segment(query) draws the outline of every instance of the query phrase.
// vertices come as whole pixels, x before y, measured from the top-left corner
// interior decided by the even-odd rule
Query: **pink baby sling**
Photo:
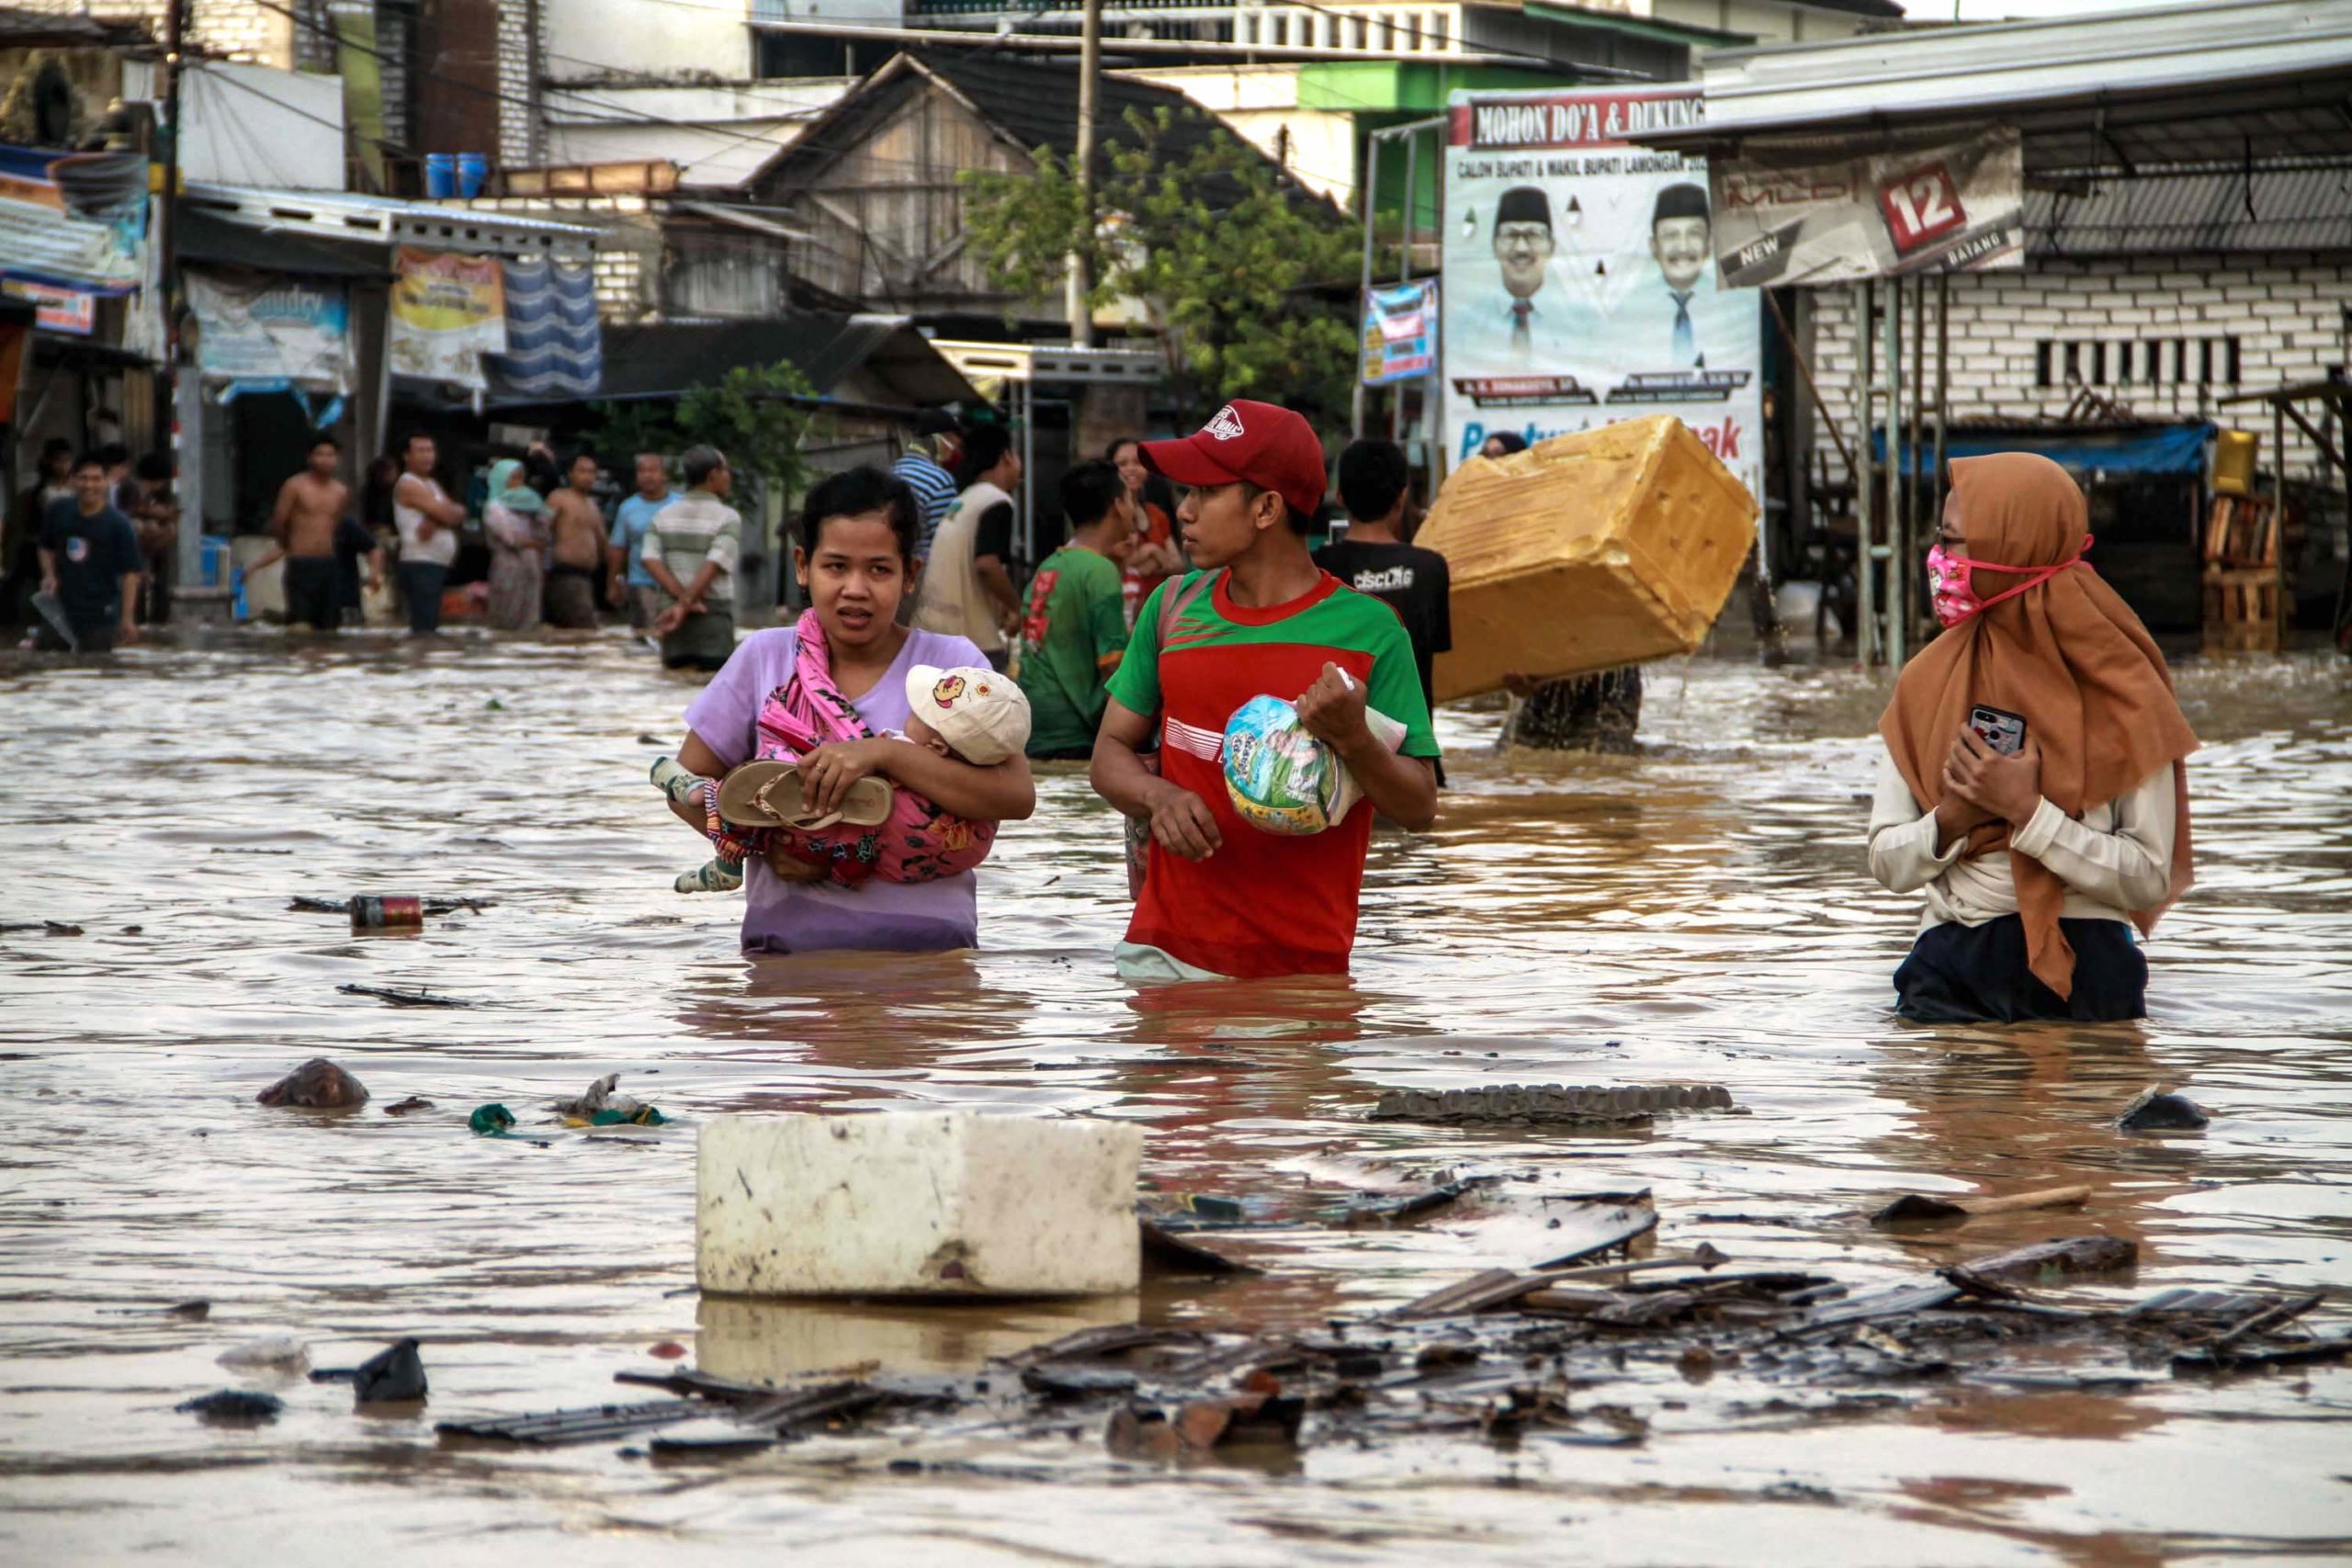
[[[892,883],[924,883],[960,874],[984,861],[991,848],[998,823],[955,817],[910,789],[894,785],[892,815],[872,829],[843,824],[814,831],[781,828],[725,829],[728,838],[756,854],[777,843],[797,858],[827,867],[834,882],[851,886],[875,876]],[[874,733],[832,682],[823,633],[813,615],[802,615],[797,624],[793,675],[764,700],[756,720],[755,758],[794,762],[820,744],[870,739]]]

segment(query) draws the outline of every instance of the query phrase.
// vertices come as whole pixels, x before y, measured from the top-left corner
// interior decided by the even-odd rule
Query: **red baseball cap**
[[[1262,402],[1237,399],[1227,403],[1204,427],[1191,437],[1139,444],[1140,457],[1148,468],[1179,485],[1207,488],[1243,480],[1281,495],[1287,504],[1308,516],[1319,512],[1328,488],[1323,449],[1307,421],[1294,411]]]

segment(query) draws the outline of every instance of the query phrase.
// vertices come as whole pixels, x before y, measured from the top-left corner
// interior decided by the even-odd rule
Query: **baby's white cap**
[[[966,761],[978,766],[990,766],[1023,750],[1031,731],[1032,715],[1026,695],[1011,677],[981,665],[948,669],[919,664],[909,671],[905,688],[910,714],[936,730],[947,746]]]

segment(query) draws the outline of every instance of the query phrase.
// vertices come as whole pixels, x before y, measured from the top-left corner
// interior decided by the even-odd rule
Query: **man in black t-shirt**
[[[51,502],[39,544],[43,592],[55,595],[80,651],[103,652],[137,640],[135,615],[142,558],[131,522],[108,502],[108,479],[105,464],[93,454],[78,459],[72,473],[74,499]],[[51,646],[62,646],[52,628],[40,628]]]
[[[1451,649],[1449,571],[1442,556],[1402,542],[1402,525],[1409,486],[1409,468],[1402,449],[1390,441],[1357,440],[1343,452],[1339,466],[1339,491],[1350,520],[1345,537],[1315,552],[1316,563],[1348,586],[1388,603],[1398,615],[1411,642],[1425,696],[1435,712],[1431,676],[1433,655]]]

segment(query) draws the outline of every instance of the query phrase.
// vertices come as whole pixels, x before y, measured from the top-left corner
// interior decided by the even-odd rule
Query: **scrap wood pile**
[[[686,1371],[617,1374],[617,1382],[662,1390],[669,1398],[525,1416],[442,1423],[445,1439],[549,1444],[643,1438],[654,1457],[713,1457],[752,1452],[821,1434],[1089,1438],[1121,1459],[1170,1459],[1231,1450],[1451,1434],[1500,1442],[1527,1438],[1611,1446],[1643,1441],[1659,1413],[1689,1407],[1703,1386],[1725,1420],[1906,1404],[1955,1383],[2018,1390],[2129,1390],[2159,1381],[2343,1359],[2352,1355],[2352,1328],[2307,1326],[2326,1294],[2170,1290],[2123,1307],[2059,1302],[2026,1290],[2131,1266],[2137,1250],[2127,1239],[2090,1235],[1979,1256],[1912,1281],[1864,1288],[1808,1269],[1740,1268],[1713,1248],[1634,1261],[1629,1248],[1657,1223],[1645,1196],[1603,1195],[1567,1205],[1561,1254],[1539,1269],[1488,1270],[1378,1314],[1334,1321],[1316,1332],[1261,1333],[1134,1325],[1085,1329],[965,1372],[831,1374],[772,1386]]]

